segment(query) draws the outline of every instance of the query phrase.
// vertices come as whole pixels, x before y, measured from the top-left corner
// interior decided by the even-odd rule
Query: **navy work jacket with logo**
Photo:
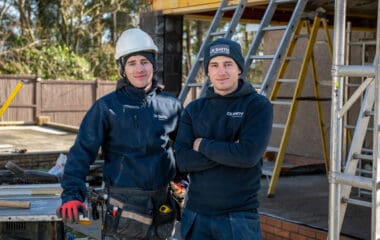
[[[75,142],[70,150],[61,185],[64,190],[61,197],[63,203],[75,199],[84,201],[86,192],[85,179],[89,171],[89,166],[96,160],[100,146],[104,157],[103,180],[107,186],[136,188],[144,190],[158,190],[166,186],[176,173],[174,157],[170,144],[170,137],[175,135],[177,125],[182,108],[180,102],[174,97],[161,91],[154,80],[153,88],[147,93],[143,90],[135,88],[128,84],[119,88],[113,92],[98,99],[86,114],[82,122]]]
[[[180,171],[189,173],[190,183],[188,191],[186,207],[195,212],[208,215],[213,215],[257,209],[259,205],[257,194],[260,188],[262,157],[270,138],[272,126],[273,112],[271,104],[267,98],[257,93],[249,83],[240,79],[238,87],[234,92],[224,96],[216,94],[212,87],[208,89],[206,97],[195,100],[186,107],[182,114],[175,143],[176,157],[177,164]],[[198,152],[193,150],[193,143],[196,138],[202,138]]]

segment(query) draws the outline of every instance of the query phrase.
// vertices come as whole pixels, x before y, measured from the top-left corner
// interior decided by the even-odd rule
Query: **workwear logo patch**
[[[154,117],[159,120],[161,121],[169,119],[168,118],[168,116],[158,114],[154,114]]]
[[[229,117],[238,118],[242,118],[244,114],[244,112],[228,112],[225,114]]]
[[[215,55],[223,54],[228,55],[230,54],[230,49],[229,45],[225,44],[218,44],[220,45],[215,45],[210,47],[210,57],[211,57]]]

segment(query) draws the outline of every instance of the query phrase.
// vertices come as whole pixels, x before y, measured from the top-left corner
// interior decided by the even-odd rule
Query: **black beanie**
[[[125,65],[129,57],[139,55],[146,57],[151,63],[153,65],[153,69],[156,70],[156,62],[155,55],[153,52],[145,51],[138,51],[140,52],[135,52],[131,54],[120,57],[120,59],[116,61],[119,67],[119,71],[121,76],[123,76],[124,72]]]
[[[244,58],[243,58],[240,44],[234,41],[224,38],[218,38],[207,45],[204,52],[204,69],[207,76],[208,72],[208,65],[211,58],[218,56],[226,56],[231,58],[235,61],[242,73],[243,73],[244,65]]]

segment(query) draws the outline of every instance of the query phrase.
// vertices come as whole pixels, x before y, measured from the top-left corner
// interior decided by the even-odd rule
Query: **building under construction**
[[[185,104],[195,98],[202,96],[209,82],[203,75],[202,64],[203,60],[202,51],[208,42],[218,37],[236,38],[238,26],[243,24],[254,26],[245,42],[245,75],[247,79],[259,63],[262,67],[262,73],[252,83],[258,92],[268,97],[272,103],[274,111],[274,121],[271,141],[265,155],[263,171],[260,216],[264,239],[380,239],[380,194],[379,187],[380,171],[378,167],[380,147],[379,125],[380,121],[379,59],[380,31],[379,17],[380,9],[378,0],[340,0],[332,1],[310,0],[204,0],[183,1],[150,0],[151,10],[140,17],[140,27],[150,33],[159,47],[158,62],[158,73],[167,90],[177,94],[179,99]],[[183,24],[188,19],[204,21],[208,26],[208,30],[202,40],[202,44],[185,79],[182,72],[183,46]],[[9,215],[0,217],[1,222],[9,222]],[[59,222],[53,213],[45,217]],[[11,225],[9,229],[15,230],[20,225]],[[29,216],[29,221],[38,221]]]
[[[266,95],[272,102],[275,114],[271,143],[267,150],[264,173],[269,182],[266,194],[268,198],[277,198],[276,187],[281,180],[280,175],[287,171],[307,170],[322,163],[328,179],[329,198],[327,239],[339,239],[348,204],[371,209],[370,230],[368,234],[357,238],[380,239],[380,218],[378,180],[380,173],[377,167],[379,140],[379,91],[379,22],[378,18],[379,10],[378,1],[343,0],[337,1],[298,0],[292,1],[285,0],[181,1],[151,0],[152,10],[140,19],[141,27],[153,35],[161,50],[158,61],[162,63],[161,78],[169,90],[179,94],[179,99],[186,104],[187,99],[201,96],[209,83],[207,78],[200,82],[196,76],[202,73],[202,51],[206,43],[218,37],[234,38],[238,24],[256,24],[254,36],[247,44],[245,67],[254,71],[255,63],[263,62],[264,70],[259,82],[252,83],[260,93]],[[184,19],[200,19],[209,22],[209,28],[190,71],[185,80],[181,81],[182,46],[183,24]],[[292,239],[289,234],[277,235],[278,239]],[[305,237],[296,239],[314,239]]]

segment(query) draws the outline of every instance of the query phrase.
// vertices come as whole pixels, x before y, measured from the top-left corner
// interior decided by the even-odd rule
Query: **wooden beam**
[[[194,0],[190,1],[186,0],[180,0],[176,1],[172,0],[152,0],[152,11],[162,11],[163,15],[178,14],[188,14],[205,12],[210,11],[215,11],[220,5],[221,0]],[[259,5],[268,4],[270,0],[247,0],[247,6],[255,6]],[[231,0],[229,4],[238,4],[239,0]]]

